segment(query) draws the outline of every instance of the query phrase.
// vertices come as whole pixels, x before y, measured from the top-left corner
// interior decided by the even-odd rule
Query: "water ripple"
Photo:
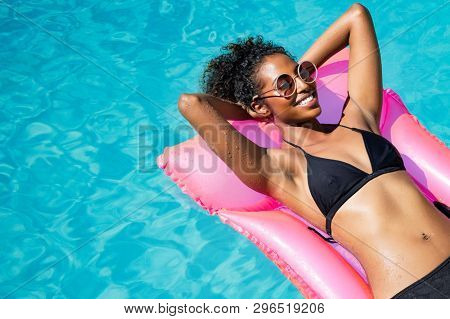
[[[250,1],[243,4],[238,1],[89,1],[7,1],[19,14],[0,4],[0,199],[1,239],[6,243],[0,253],[0,295],[15,298],[300,298],[299,293],[271,262],[247,240],[200,209],[154,165],[155,157],[167,146],[181,142],[193,134],[193,130],[180,127],[188,124],[178,113],[176,102],[180,93],[198,91],[198,79],[207,61],[218,53],[220,46],[239,37],[260,33],[266,38],[282,45],[299,57],[320,34],[352,2],[306,1],[280,4],[264,1]],[[380,43],[390,43],[382,48],[384,85],[397,90],[412,111],[430,131],[448,144],[450,140],[449,92],[445,84],[450,77],[447,60],[449,51],[447,19],[449,12],[447,7],[392,41],[392,36],[400,33],[434,8],[433,2],[401,0],[369,3]],[[158,129],[144,155],[147,170],[139,172],[139,126]],[[19,15],[25,15],[44,28],[48,34]],[[136,88],[142,95],[129,89]]]

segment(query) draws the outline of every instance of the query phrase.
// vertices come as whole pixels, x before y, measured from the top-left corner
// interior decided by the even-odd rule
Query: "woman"
[[[330,235],[355,255],[364,267],[375,298],[450,298],[450,224],[449,220],[422,195],[406,172],[398,151],[380,135],[379,126],[382,91],[381,65],[378,45],[369,11],[361,4],[354,4],[327,29],[302,57],[300,65],[281,47],[263,41],[260,36],[227,45],[228,52],[210,61],[203,78],[206,94],[181,94],[178,105],[180,111],[206,141],[210,147],[235,173],[250,188],[275,198]],[[321,110],[317,96],[314,69],[348,44],[350,48],[347,99],[339,125],[321,124],[316,120]],[[242,120],[252,118],[273,122],[281,131],[284,143],[280,149],[268,149],[260,147],[243,136],[228,123],[228,119]]]

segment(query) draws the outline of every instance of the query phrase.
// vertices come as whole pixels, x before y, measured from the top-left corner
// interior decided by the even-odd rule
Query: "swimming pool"
[[[176,101],[180,93],[198,91],[198,78],[204,63],[218,52],[220,46],[239,36],[259,34],[284,46],[298,57],[352,2],[306,1],[283,2],[283,6],[261,1],[0,1],[0,221],[0,238],[3,244],[0,254],[0,297],[13,298],[300,298],[299,293],[268,259],[252,244],[215,218],[209,217],[175,186],[154,163],[154,159],[165,147],[182,141],[194,134],[177,110]],[[449,88],[450,69],[448,65],[450,48],[447,18],[450,13],[450,6],[432,2],[402,1],[362,1],[371,11],[381,48],[384,86],[396,90],[410,110],[428,130],[449,145],[450,139]]]

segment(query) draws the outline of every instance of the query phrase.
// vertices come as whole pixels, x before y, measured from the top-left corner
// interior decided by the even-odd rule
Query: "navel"
[[[425,233],[422,233],[421,235],[423,240],[429,240],[431,236]]]

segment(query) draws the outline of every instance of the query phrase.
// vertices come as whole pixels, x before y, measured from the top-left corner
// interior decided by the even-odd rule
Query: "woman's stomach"
[[[375,296],[382,298],[390,297],[402,289],[426,275],[450,255],[450,221],[426,199],[417,188],[412,180],[405,171],[397,171],[382,175],[370,181],[346,202],[335,215],[332,225],[333,237],[354,254],[364,267]]]

